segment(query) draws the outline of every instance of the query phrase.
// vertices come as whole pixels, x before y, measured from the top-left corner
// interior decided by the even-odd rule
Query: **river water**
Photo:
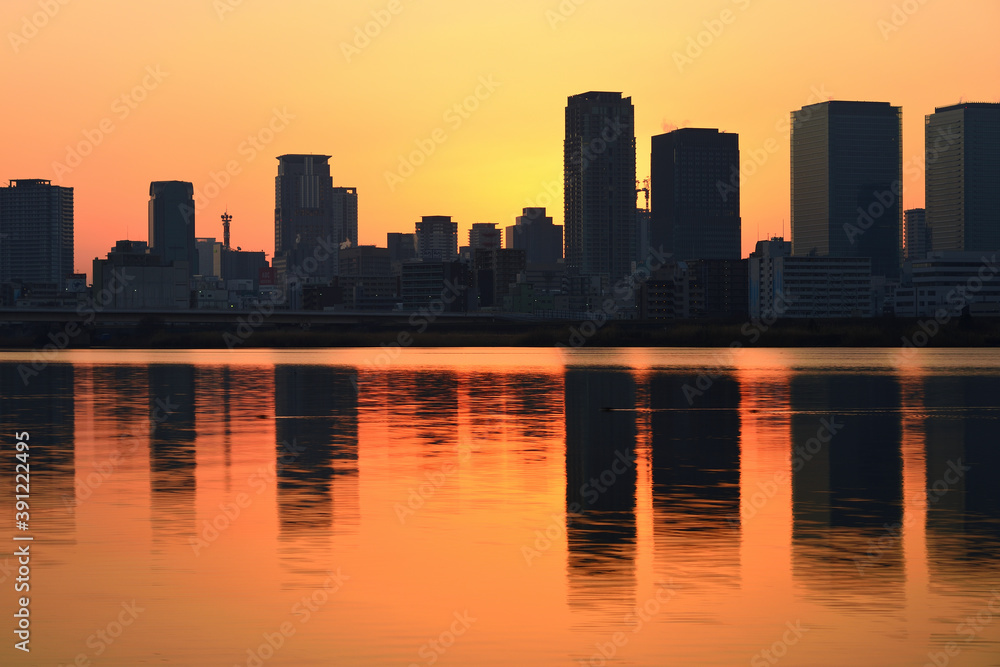
[[[30,433],[30,525],[24,532],[9,523],[9,537],[30,536],[30,592],[15,592],[18,542],[0,560],[5,665],[721,665],[1000,665],[1000,352],[991,350],[713,349],[358,349],[287,351],[67,351],[31,368],[33,352],[0,354],[0,415],[4,424],[2,494],[14,514],[15,432]],[[30,595],[30,654],[14,649],[18,597]]]

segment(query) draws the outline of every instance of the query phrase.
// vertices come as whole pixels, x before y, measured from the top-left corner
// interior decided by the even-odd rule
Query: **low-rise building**
[[[1000,315],[1000,253],[962,252],[929,252],[925,259],[910,261],[904,271],[908,283],[895,290],[894,314],[901,317],[936,317],[941,310],[953,317],[967,311],[970,316]]]
[[[871,258],[820,256],[790,256],[790,244],[778,236],[769,240],[758,242],[755,252],[749,257],[749,314],[751,318],[769,317],[802,318],[872,317],[871,272]]]

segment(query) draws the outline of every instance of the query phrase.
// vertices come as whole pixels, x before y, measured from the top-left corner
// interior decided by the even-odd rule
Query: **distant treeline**
[[[450,322],[412,328],[390,324],[293,326],[262,327],[249,333],[239,332],[233,325],[168,326],[152,318],[127,328],[83,330],[70,337],[64,335],[65,328],[56,324],[38,324],[29,329],[14,330],[0,325],[0,348],[49,349],[89,347],[207,349],[411,346],[422,347],[773,347],[994,347],[1000,345],[1000,319],[957,319],[943,326],[931,320],[893,318],[781,320],[776,322],[699,320],[662,322],[609,321],[601,325],[591,322]]]

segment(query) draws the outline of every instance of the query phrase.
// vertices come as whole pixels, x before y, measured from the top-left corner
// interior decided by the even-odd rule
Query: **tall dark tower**
[[[317,247],[327,242],[338,246],[348,240],[357,245],[358,210],[356,188],[333,188],[328,155],[290,154],[277,157],[279,164],[276,180],[275,227],[275,257],[284,257],[288,267],[302,263],[307,257],[312,257]],[[334,252],[313,274],[314,278],[328,279],[337,277],[337,256]]]
[[[73,188],[53,186],[49,180],[35,179],[11,180],[7,187],[0,187],[0,282],[62,283],[74,270],[74,217]]]
[[[636,197],[636,147],[634,127],[634,108],[630,99],[617,92],[588,92],[568,98],[565,114],[564,168],[565,230],[565,256],[567,266],[588,275],[607,274],[613,283],[629,274],[635,255]]]
[[[650,194],[652,199],[651,224],[649,235],[650,247],[672,253],[679,259],[741,259],[741,244],[740,194],[738,181],[733,188],[733,174],[739,174],[739,135],[734,133],[723,133],[716,129],[685,128],[652,137]]]
[[[223,246],[224,250],[230,250],[230,224],[233,218],[228,212],[228,209],[221,217],[223,223],[224,237]]]
[[[901,265],[902,193],[902,153],[901,108],[882,102],[829,101],[807,106],[792,113],[791,156],[791,209],[792,255],[871,257],[873,276],[897,277]]]
[[[935,109],[935,113],[925,117],[926,183],[926,222],[932,233],[934,251],[992,251],[1000,248],[1000,207],[996,206],[1000,178],[1000,103],[962,103]]]
[[[195,275],[199,267],[195,238],[195,209],[192,183],[181,181],[151,182],[148,209],[148,238],[149,246],[153,253],[161,256],[167,265],[182,261],[188,263],[189,275]]]

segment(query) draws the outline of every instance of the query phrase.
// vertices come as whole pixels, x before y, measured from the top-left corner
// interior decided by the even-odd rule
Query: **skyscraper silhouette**
[[[884,102],[829,101],[810,105],[792,113],[791,155],[792,255],[871,257],[873,276],[897,277],[900,265],[902,214],[901,109]]]
[[[38,179],[11,180],[7,187],[0,187],[0,284],[15,281],[61,284],[73,271],[74,249],[74,222],[73,189],[51,185],[51,181]]]
[[[569,98],[565,113],[564,169],[565,227],[565,254],[567,266],[589,275],[607,274],[613,282],[628,275],[635,256],[636,196],[636,148],[634,128],[634,109],[630,98],[623,98],[621,93],[605,92],[588,92]]]
[[[332,156],[290,154],[277,157],[279,164],[275,185],[275,256],[285,256],[289,266],[302,263],[305,258],[313,256],[315,249],[323,243],[339,245],[349,240],[356,245],[358,233],[358,202],[356,188],[334,188],[328,160]],[[329,259],[320,263],[313,275],[317,278],[334,278],[337,274],[337,253],[331,253]]]
[[[198,258],[195,239],[195,209],[192,183],[183,181],[160,181],[151,183],[148,210],[148,236],[151,252],[162,257],[165,264],[169,265],[179,262],[187,262],[189,275],[195,275],[198,270]]]
[[[741,231],[739,177],[739,138],[737,134],[722,133],[715,129],[685,128],[652,137],[650,190],[652,221],[650,232],[650,247],[672,253],[679,259],[741,259]]]
[[[1000,103],[965,103],[936,109],[935,113],[926,117],[925,128],[926,173],[926,220],[932,232],[934,251],[990,251],[1000,249],[1000,208],[997,204],[998,186],[1000,182]]]

